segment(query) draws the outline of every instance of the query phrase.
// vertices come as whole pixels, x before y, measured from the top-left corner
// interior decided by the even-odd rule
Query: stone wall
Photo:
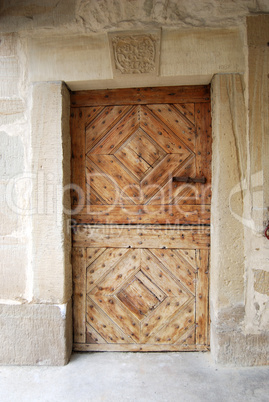
[[[111,1],[36,1],[26,0],[20,3],[4,1],[0,7],[1,38],[0,47],[0,170],[1,174],[0,211],[0,362],[8,364],[64,364],[70,358],[72,341],[71,301],[70,233],[68,229],[69,194],[65,187],[70,181],[69,95],[65,82],[71,90],[166,85],[212,84],[213,163],[212,235],[210,300],[211,308],[211,346],[213,357],[220,363],[243,365],[268,364],[268,334],[269,312],[268,275],[269,243],[262,234],[268,219],[269,192],[268,167],[268,15],[248,16],[252,14],[269,12],[268,2],[262,0],[232,1],[221,3],[214,0],[194,2],[136,1],[113,2],[113,7],[108,14]],[[134,74],[116,75],[113,69],[109,33],[124,31],[129,35],[138,29],[143,33],[159,31],[161,39],[158,70],[151,74]]]

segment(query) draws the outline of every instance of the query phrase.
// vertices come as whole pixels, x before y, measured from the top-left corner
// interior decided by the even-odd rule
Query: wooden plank
[[[90,189],[87,189],[87,197],[88,199],[92,188],[97,194],[97,196],[104,200],[106,206],[102,207],[105,209],[107,208],[107,204],[109,205],[113,204],[114,205],[121,204],[119,205],[126,204],[133,204],[133,201],[126,195],[122,193],[117,184],[113,179],[105,174],[87,157],[86,162],[87,169],[86,170],[86,182]],[[93,205],[98,205],[97,203]]]
[[[87,157],[102,171],[103,171],[110,180],[110,181],[114,181],[119,188],[118,193],[121,190],[133,200],[136,204],[139,203],[140,194],[140,190],[137,178],[134,176],[129,174],[118,162],[114,155],[93,155],[91,154]]]
[[[155,310],[142,321],[141,326],[141,343],[152,343],[149,340],[151,336],[152,336],[159,330],[168,322],[172,319],[172,317],[184,307],[184,299],[180,301],[180,298],[174,297],[167,297],[158,307],[156,311]]]
[[[175,249],[170,250],[156,249],[151,249],[151,251],[154,255],[172,274],[183,286],[185,288],[189,291],[194,295],[195,293],[195,284],[196,274],[193,269],[186,260],[185,260],[179,255]]]
[[[182,335],[188,333],[189,329],[193,327],[195,315],[194,303],[189,303],[185,308],[178,313],[167,323],[162,327],[160,331],[159,331],[149,338],[149,343],[158,344],[166,344],[164,343],[172,344],[176,343]]]
[[[147,112],[141,113],[141,118],[140,125],[143,130],[168,154],[177,154],[182,155],[182,160],[186,158],[192,151],[191,150],[176,134],[165,125],[148,110]]]
[[[93,107],[88,107],[86,111],[85,112],[85,119],[84,117],[85,123],[85,128],[87,128],[91,123],[98,115],[104,108],[101,106],[91,106]]]
[[[86,261],[86,265],[87,267],[95,261],[106,249],[104,248],[87,248]]]
[[[108,248],[101,254],[99,256],[93,263],[88,266],[87,271],[87,279],[86,277],[87,285],[87,292],[90,292],[106,275],[113,267],[117,262],[118,264],[128,251],[128,249],[120,248]],[[88,247],[87,252],[90,250],[96,250]]]
[[[111,129],[107,134],[103,136],[101,140],[90,150],[90,154],[106,155],[110,154],[114,154],[124,141],[125,142],[139,127],[139,107],[132,107],[128,113],[115,125]]]
[[[137,178],[139,180],[144,176],[149,169],[151,169],[151,166],[139,155],[127,144],[124,148],[123,150],[119,150],[115,155],[115,156],[119,161],[123,163],[125,167],[133,173]]]
[[[131,150],[132,148],[136,154],[140,155],[150,166],[153,166],[159,159],[165,155],[165,153],[162,149],[162,148],[158,146],[156,142],[141,129],[137,130],[137,134],[132,137],[132,141],[130,143]]]
[[[196,254],[196,250],[193,250],[177,249],[177,253],[192,266],[195,271],[197,270]]]
[[[94,302],[89,298],[87,300],[87,320],[90,324],[102,337],[106,342],[111,343],[117,343],[119,344],[124,343],[124,344],[132,342],[130,338],[124,334],[122,330],[116,326],[113,322]]]
[[[91,186],[86,182],[86,203],[88,205],[102,205],[106,204],[106,203],[98,193],[97,195],[97,193],[92,186]],[[86,172],[86,181],[87,181],[88,180],[87,175],[88,172]]]
[[[171,249],[176,248],[191,250],[198,248],[207,249],[210,247],[210,227],[190,228],[191,227],[182,228],[181,226],[170,229],[163,228],[137,226],[135,227],[110,226],[90,225],[83,225],[78,226],[73,236],[73,247],[103,247],[126,248],[150,248],[167,248]]]
[[[180,140],[184,142],[185,145],[193,151],[194,151],[195,147],[195,134],[196,134],[194,125],[182,115],[174,105],[162,104],[164,105],[148,105],[145,109],[147,108],[151,110],[154,115],[162,121],[165,125],[171,129],[176,136],[180,138]]]
[[[148,278],[140,271],[136,274],[136,278],[138,278],[156,297],[159,301],[163,301],[166,297],[165,293],[160,290],[162,289],[159,288]]]
[[[107,344],[107,343],[104,338],[102,338],[100,334],[87,322],[86,323],[86,343],[91,344]]]
[[[123,105],[155,103],[169,103],[202,102],[207,102],[210,98],[210,85],[206,85],[204,86],[192,86],[166,87],[144,88],[113,89],[105,90],[79,91],[71,93],[71,106],[76,107],[99,105]]]
[[[130,107],[114,106],[105,107],[95,120],[91,122],[91,124],[87,126],[86,131],[86,153],[90,152],[91,150],[106,133],[121,120],[128,111],[130,111]]]
[[[117,294],[117,298],[139,319],[143,319],[148,312],[148,310],[152,309],[159,304],[159,301],[155,295],[149,291],[147,287],[140,281],[135,277],[128,285]]]
[[[181,304],[184,304],[191,296],[190,294],[186,294],[178,284],[166,271],[163,266],[153,254],[147,249],[142,250],[142,254],[141,259],[142,257],[141,268],[142,272],[154,282],[167,296],[172,297],[176,297],[180,298]]]
[[[203,204],[211,204],[211,172],[212,150],[211,121],[211,114],[210,103],[195,104],[195,114],[197,135],[196,148],[196,177],[206,177],[207,181],[206,184],[201,184],[197,183],[197,187],[200,195],[199,200],[198,198],[197,203]]]
[[[156,167],[150,172],[147,175],[141,182],[141,204],[148,202],[151,197],[155,194],[160,191],[160,190],[173,175],[178,168],[182,161],[183,161],[187,158],[187,154],[183,155],[177,154],[169,154],[164,157]]]
[[[73,313],[74,335],[74,342],[79,343],[85,343],[86,339],[86,306],[85,308],[86,300],[86,248],[73,248],[72,253],[73,279]]]
[[[189,326],[189,330],[186,330],[179,338],[175,343],[175,344],[180,345],[184,344],[184,346],[191,345],[189,346],[194,346],[195,344],[195,328],[196,330],[195,323],[193,326]]]
[[[71,146],[72,151],[71,158],[71,182],[79,188],[79,193],[73,189],[71,191],[71,195],[72,205],[83,205],[85,202],[86,189],[85,170],[85,114],[86,110],[80,109],[71,109],[70,122]]]
[[[209,259],[209,254],[208,250],[198,250],[197,256],[198,276],[197,280],[196,297],[196,343],[208,345],[208,324],[209,320],[208,313],[209,306],[208,293],[208,287],[209,283],[208,281]]]
[[[95,302],[102,310],[114,323],[115,328],[119,327],[125,335],[132,338],[133,342],[139,342],[140,332],[140,323],[138,319],[128,310],[124,306],[116,297],[109,297],[101,296],[97,293],[95,294],[91,294],[91,300],[94,300]]]
[[[100,344],[79,344],[75,343],[73,346],[73,350],[79,352],[87,352],[85,351],[92,352],[102,351],[119,352],[150,352],[148,351],[155,352],[173,352],[194,351],[192,352],[199,351],[209,351],[208,347],[205,345],[196,345],[180,344],[176,345],[164,344],[130,344],[108,344],[104,345]]]
[[[174,104],[174,105],[182,115],[184,115],[191,123],[195,124],[194,105],[195,107],[194,103],[187,103],[183,104]]]
[[[102,205],[96,205],[84,207],[79,214],[72,217],[78,223],[121,224],[180,224],[191,224],[210,225],[210,205],[189,205],[183,204],[181,205],[132,205],[113,206],[104,209]]]
[[[103,297],[103,295],[111,295],[115,294],[120,287],[124,286],[128,281],[137,271],[140,266],[140,249],[131,249],[124,253],[124,249],[119,252],[115,253],[115,250],[109,250],[112,255],[110,258],[112,258],[114,253],[116,257],[121,254],[123,255],[118,259],[117,263],[112,265],[113,267],[107,275],[104,278],[101,282],[99,280],[98,288],[94,288],[89,294],[92,296],[94,294]],[[110,261],[107,261],[107,265],[110,265]],[[102,265],[106,265],[104,261]]]
[[[172,177],[170,177],[165,185],[158,191],[154,197],[149,200],[149,204],[152,205],[175,204],[179,204],[183,203],[184,199],[188,201],[187,204],[196,204],[195,188],[195,184],[189,183],[189,184],[174,182]],[[180,176],[195,177],[196,173],[195,159],[194,155],[190,155],[185,161],[180,164],[179,168],[174,171],[172,176]]]

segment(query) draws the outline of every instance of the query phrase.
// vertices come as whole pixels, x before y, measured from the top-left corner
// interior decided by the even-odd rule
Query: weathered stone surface
[[[211,337],[212,341],[211,345],[212,353],[217,363],[221,364],[237,366],[250,366],[269,365],[269,336],[267,332],[256,334],[244,334],[240,331],[224,332],[219,332],[213,325],[211,328]]]
[[[19,98],[19,84],[20,72],[18,60],[17,49],[17,35],[8,34],[6,35],[1,35],[0,38],[0,98],[6,98],[15,97]],[[1,107],[1,114],[5,113]]]
[[[154,1],[141,0],[137,1],[125,0],[126,1],[117,0],[113,2],[113,8],[110,7],[110,0],[102,0],[97,2],[93,0],[84,0],[79,3],[77,14],[82,20],[84,27],[93,31],[98,31],[104,29],[124,29],[145,27],[160,25],[168,27],[176,26],[185,28],[192,27],[219,27],[225,25],[235,25],[243,21],[244,16],[252,12],[261,11],[268,11],[269,7],[264,1],[258,4],[252,0],[242,1],[236,1],[228,0],[223,3],[215,0],[201,0],[193,2],[186,0],[172,0],[168,2],[164,0]]]
[[[145,74],[123,74],[114,69],[115,74],[113,79],[112,66],[107,35],[103,34],[84,36],[78,35],[43,37],[33,37],[28,40],[29,72],[32,81],[64,80],[72,90],[106,88],[131,87],[144,86],[196,84],[208,84],[215,73],[238,72],[242,73],[245,69],[244,43],[240,29],[195,30],[191,31],[165,30],[164,28],[161,40],[161,53],[160,66],[156,63],[155,71]]]
[[[4,179],[10,178],[23,172],[24,168],[24,151],[22,142],[20,137],[13,137],[9,136],[4,132],[0,132],[0,175],[1,179],[6,178]]]
[[[243,303],[244,299],[244,241],[243,210],[243,195],[241,187],[241,183],[245,176],[247,159],[246,114],[243,87],[243,77],[239,75],[215,75],[212,82],[212,117],[213,139],[213,151],[212,170],[213,174],[212,219],[211,268],[211,300],[214,312],[218,314],[218,309],[234,304]]]
[[[71,300],[67,304],[61,305],[45,305],[32,304],[6,305],[0,304],[0,364],[31,365],[63,365],[68,362],[72,348],[72,323]]]
[[[46,3],[42,0],[30,1],[32,0],[25,0],[22,2],[18,0],[11,1],[7,0],[1,1],[0,16],[1,32],[16,32],[19,30],[30,30],[41,27],[46,29],[54,26],[57,27],[75,20],[75,12],[76,0],[46,0]]]
[[[260,270],[256,270],[258,269],[254,270],[254,276],[255,280],[254,285],[254,290],[259,293],[269,296],[269,273],[268,271]]]
[[[33,163],[33,225],[32,229],[33,237],[33,278],[34,300],[41,302],[63,303],[70,299],[72,289],[70,257],[70,233],[68,233],[63,201],[67,204],[69,199],[64,190],[64,186],[70,182],[70,143],[68,121],[70,111],[68,91],[61,82],[56,83],[38,83],[33,86],[32,133]]]
[[[108,40],[106,35],[74,36],[51,37],[43,37],[39,38],[35,36],[30,39],[28,44],[29,48],[29,68],[30,76],[32,81],[52,81],[63,80],[67,83],[71,81],[112,79],[112,73],[109,52]]]
[[[17,51],[17,39],[18,35],[15,33],[10,33],[12,34],[1,35],[0,42],[0,57],[8,57],[15,56]]]
[[[28,251],[26,245],[0,245],[0,299],[5,300],[24,300],[25,296],[26,283],[27,279]],[[6,224],[11,223],[12,226],[16,228],[16,220],[13,222],[5,219],[2,221]],[[13,215],[13,219],[17,219],[14,217]],[[2,220],[0,214],[0,219]]]
[[[208,76],[210,81],[213,75],[219,73],[237,72],[241,73],[245,71],[244,45],[242,36],[239,29],[228,29],[222,30],[218,29],[212,30],[197,30],[189,31],[181,30],[163,29],[162,36],[162,46],[160,75],[165,76],[190,75],[191,76]]]
[[[244,17],[253,13],[269,12],[269,6],[267,0],[252,0],[238,1],[228,0],[221,2],[214,0],[201,0],[197,1],[181,0],[172,0],[168,2],[164,0],[153,1],[149,0],[114,0],[112,4],[110,0],[49,0],[45,1],[41,0],[30,1],[26,0],[23,3],[19,0],[6,0],[1,3],[0,16],[1,30],[5,32],[28,31],[35,29],[48,29],[56,31],[60,26],[63,33],[72,30],[76,32],[103,32],[109,30],[146,29],[151,27],[177,27],[186,29],[196,27],[222,27],[233,26],[244,23]]]
[[[263,235],[265,227],[269,221],[269,134],[269,118],[268,114],[269,106],[269,84],[268,80],[269,72],[268,42],[269,34],[269,15],[261,15],[247,19],[247,39],[249,48],[248,57],[248,82],[249,96],[248,100],[249,106],[249,153],[250,157],[249,166],[249,192],[245,208],[249,218],[252,223],[252,230],[248,229],[245,234],[246,250],[246,276],[247,280],[246,293],[246,331],[249,333],[259,333],[262,331],[268,331],[269,325],[269,296],[259,279],[264,276],[264,286],[266,285],[269,256],[269,242]],[[263,275],[262,271],[266,271]]]
[[[18,232],[22,224],[22,220],[13,206],[20,204],[21,200],[19,199],[21,195],[20,191],[15,191],[19,189],[14,186],[10,187],[10,180],[20,176],[24,170],[24,149],[21,136],[9,136],[5,131],[0,131],[0,236],[9,236]],[[8,288],[3,284],[3,288],[6,292],[12,285],[11,276]],[[5,259],[2,259],[2,271],[5,266]],[[10,259],[7,260],[7,265],[10,265]],[[6,274],[8,277],[9,269]],[[20,286],[23,286],[23,280]],[[6,253],[4,257],[8,257]],[[21,264],[18,265],[22,268]],[[0,293],[0,299],[1,297],[1,291]]]

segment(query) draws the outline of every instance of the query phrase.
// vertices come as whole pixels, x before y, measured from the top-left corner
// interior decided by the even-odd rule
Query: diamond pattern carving
[[[73,293],[74,349],[80,351],[159,351],[206,350],[208,346],[208,285],[210,232],[208,228],[199,226],[210,224],[211,141],[209,89],[204,87],[193,88],[143,88],[132,90],[91,91],[72,95],[71,129],[72,145],[72,182],[78,187],[71,192],[75,220],[79,224],[74,228],[72,254],[73,276]],[[173,176],[206,177],[207,181],[205,185],[173,181]]]
[[[152,139],[140,128],[117,150],[114,154],[125,167],[128,170],[138,178],[140,183],[145,174],[152,170],[156,163],[161,161],[166,154],[166,152]],[[128,166],[126,166],[126,160],[128,160]]]
[[[150,203],[151,198],[156,194],[162,192],[163,187],[172,180],[172,176],[182,168],[187,160],[191,161],[192,150],[188,143],[184,143],[177,133],[156,115],[163,113],[160,108],[153,112],[145,106],[135,106],[131,108],[126,107],[113,110],[102,111],[87,127],[86,132],[87,165],[88,173],[87,184],[89,188],[89,194],[92,192],[95,196],[90,199],[91,204],[106,204],[107,201],[103,199],[102,190],[96,185],[96,181],[91,180],[91,175],[102,176],[103,186],[105,192],[108,187],[114,188],[109,192],[115,194],[112,199],[126,205]],[[175,107],[172,112],[177,115],[181,131],[187,132],[192,144],[195,139],[195,135],[192,124],[179,117],[179,112]],[[107,126],[106,131],[103,126]]]
[[[118,259],[110,268],[102,270],[106,252],[101,253],[95,261],[87,269],[87,283],[89,284],[87,296],[87,311],[88,323],[96,332],[103,321],[102,316],[110,318],[109,328],[104,322],[102,331],[107,340],[111,331],[111,326],[115,326],[115,332],[119,327],[123,338],[130,342],[143,343],[152,342],[153,338],[163,338],[162,343],[174,343],[182,336],[184,332],[188,332],[194,323],[194,299],[193,288],[196,272],[186,261],[180,275],[176,274],[174,265],[180,266],[181,259],[173,252],[171,257],[171,250],[145,249],[135,249],[127,251],[118,251]],[[168,331],[173,332],[174,326],[181,322],[181,314],[188,317],[188,324],[170,338],[163,335]],[[168,263],[169,259],[173,259],[177,262],[172,264],[172,272]],[[118,337],[111,337],[110,343],[117,342]],[[177,322],[170,329],[170,322]],[[100,275],[96,277],[96,269]],[[94,284],[92,286],[93,278],[95,278]],[[108,328],[108,334],[104,328]]]

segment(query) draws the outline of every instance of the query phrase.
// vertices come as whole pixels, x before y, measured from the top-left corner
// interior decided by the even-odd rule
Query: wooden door
[[[76,92],[71,97],[72,175],[72,203],[74,211],[73,244],[74,316],[74,350],[122,350],[137,351],[202,350],[208,348],[208,274],[210,235],[211,161],[210,100],[208,86],[198,87],[186,87]]]

